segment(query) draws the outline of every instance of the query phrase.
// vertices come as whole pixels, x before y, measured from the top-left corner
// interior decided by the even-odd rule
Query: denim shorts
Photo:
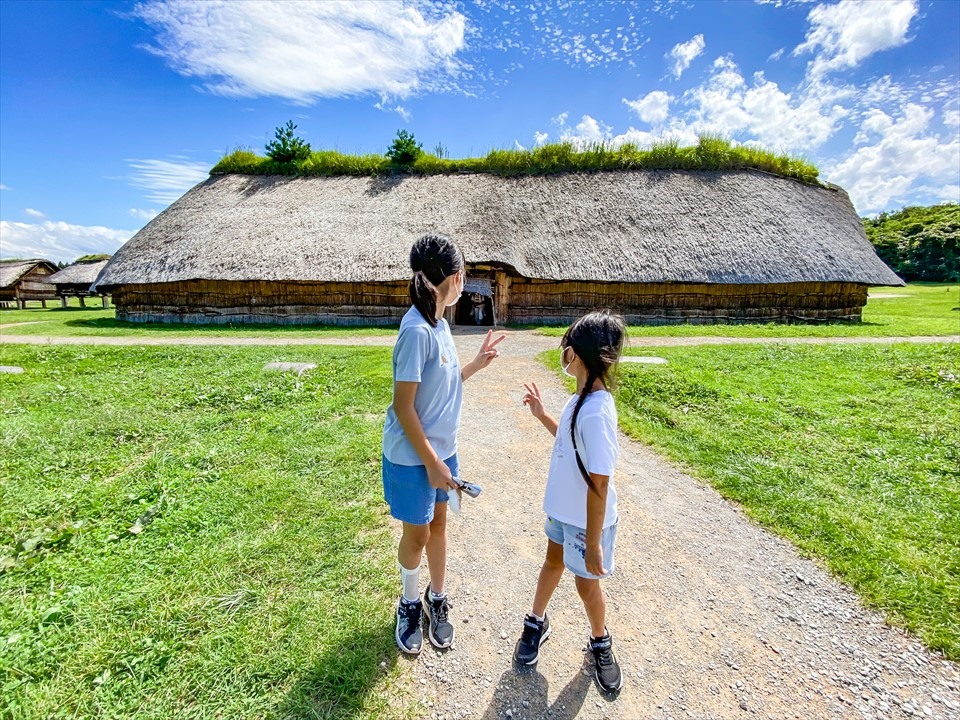
[[[614,552],[617,529],[616,523],[602,530],[600,541],[604,568],[608,571],[606,575],[600,576],[589,573],[586,568],[585,561],[586,539],[586,530],[569,524],[558,521],[548,516],[545,525],[545,532],[549,540],[563,546],[563,560],[565,567],[577,576],[590,579],[602,579],[609,578],[613,573],[615,566]]]
[[[430,523],[434,516],[435,504],[449,501],[447,490],[433,488],[429,483],[425,466],[421,465],[410,466],[393,464],[384,456],[382,460],[382,476],[384,497],[390,508],[391,516],[400,521],[415,525],[425,525]],[[458,455],[454,455],[444,461],[454,476],[459,475]]]

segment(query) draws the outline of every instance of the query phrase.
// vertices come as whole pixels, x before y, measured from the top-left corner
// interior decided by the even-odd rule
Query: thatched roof
[[[27,260],[0,261],[0,289],[5,289],[10,288],[18,282],[22,277],[41,264],[47,264],[55,273],[57,269],[55,264],[45,259],[30,259]]]
[[[895,286],[901,282],[877,257],[846,194],[838,188],[816,187],[758,172],[623,171],[513,178],[479,174],[423,176],[301,178],[233,175],[215,176],[199,184],[149,223],[116,253],[99,279],[99,288],[129,283],[157,283],[186,280],[367,281],[401,280],[409,277],[408,258],[412,242],[426,231],[444,232],[459,242],[469,263],[500,263],[529,278],[632,282],[759,283],[839,281]]]
[[[46,280],[49,284],[60,285],[92,285],[96,280],[100,273],[107,264],[108,259],[89,263],[75,263],[62,269]]]

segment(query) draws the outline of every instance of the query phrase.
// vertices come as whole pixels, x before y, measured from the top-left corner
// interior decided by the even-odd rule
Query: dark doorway
[[[492,297],[478,293],[470,293],[464,292],[457,304],[455,318],[455,324],[460,325],[489,326],[494,324]]]

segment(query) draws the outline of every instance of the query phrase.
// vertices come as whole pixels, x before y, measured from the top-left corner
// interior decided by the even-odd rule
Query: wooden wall
[[[621,312],[629,324],[720,323],[859,320],[867,298],[867,286],[846,283],[799,283],[772,285],[641,284],[532,280],[491,271],[495,282],[495,302],[497,324],[567,324],[587,310],[605,307]],[[172,322],[205,324],[250,323],[360,325],[397,324],[409,306],[407,281],[376,283],[339,283],[191,281],[149,285],[128,285],[115,288],[113,297],[119,319],[137,322]]]
[[[604,283],[536,280],[515,277],[511,280],[509,294],[509,322],[520,324],[567,324],[587,310],[607,307],[622,313],[629,324],[696,324],[848,320],[859,321],[867,298],[867,286],[848,283],[805,283],[745,285]]]
[[[182,282],[120,286],[114,290],[113,297],[118,319],[134,322],[156,322],[202,324],[293,324],[378,325],[397,324],[409,307],[408,282],[368,283],[317,283],[256,281],[236,282],[198,280]]]

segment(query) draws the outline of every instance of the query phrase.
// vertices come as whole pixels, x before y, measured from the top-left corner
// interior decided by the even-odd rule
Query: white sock
[[[411,570],[400,565],[400,570],[403,593],[403,599],[408,602],[415,602],[419,600],[419,582],[420,570],[419,566],[415,569]]]
[[[429,591],[429,599],[431,602],[442,599],[446,597],[446,593],[444,592],[438,593],[434,593],[432,586]]]
[[[537,615],[531,611],[530,616],[539,622],[543,622],[545,620],[546,614],[542,617]]]

